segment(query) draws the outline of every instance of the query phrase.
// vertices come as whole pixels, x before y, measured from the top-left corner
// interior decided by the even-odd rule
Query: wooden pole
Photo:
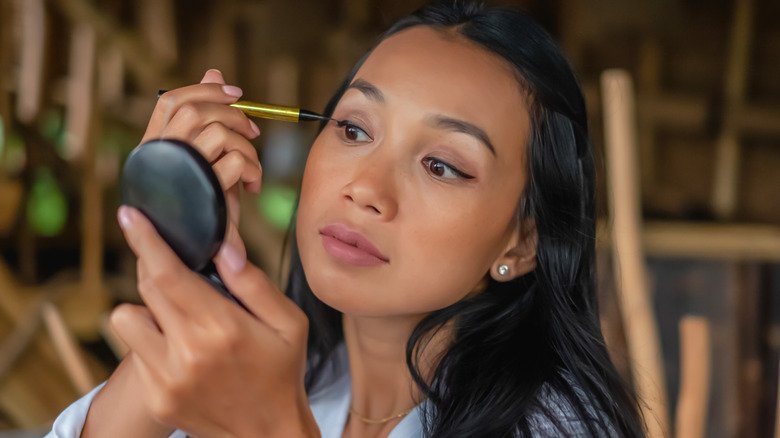
[[[780,368],[778,371],[778,382],[777,393],[776,404],[775,419],[775,423],[774,438],[780,438]]]
[[[44,0],[17,0],[17,8],[21,13],[22,31],[20,61],[18,76],[17,102],[16,109],[18,119],[24,123],[32,123],[37,117],[40,110],[42,89],[42,82],[46,33],[46,25]]]
[[[80,355],[80,351],[75,338],[68,328],[59,312],[51,302],[44,302],[42,309],[43,318],[50,336],[70,378],[80,395],[84,395],[90,391],[96,384],[85,361]]]
[[[706,318],[697,316],[686,316],[681,319],[679,324],[680,338],[680,387],[676,412],[675,438],[705,438],[707,423],[707,413],[709,404],[711,362],[710,357],[710,343],[709,324]]]
[[[724,88],[725,106],[730,109],[738,109],[742,106],[746,90],[749,62],[750,49],[752,44],[752,35],[751,28],[754,12],[754,0],[737,0],[728,55]],[[739,133],[735,125],[730,120],[726,120],[717,142],[715,178],[712,195],[712,200],[715,214],[722,219],[728,219],[732,217],[737,207],[738,182],[741,157],[739,145]]]
[[[97,175],[97,167],[99,151],[97,145],[97,118],[95,90],[96,52],[96,33],[89,23],[74,23],[70,57],[70,70],[66,121],[68,128],[67,155],[81,170],[81,228],[82,242],[81,265],[81,289],[74,294],[63,297],[62,306],[72,329],[82,336],[97,338],[99,336],[100,316],[108,309],[108,298],[105,293],[103,282],[103,205],[102,184]]]
[[[638,148],[636,139],[634,94],[630,76],[623,70],[607,70],[601,76],[607,165],[610,197],[610,207],[613,213],[613,259],[615,264],[616,282],[621,298],[621,313],[625,328],[634,382],[638,393],[643,402],[643,409],[648,429],[648,436],[652,438],[666,437],[669,433],[668,406],[666,387],[657,323],[653,311],[645,265],[641,237],[642,222],[636,158]]]

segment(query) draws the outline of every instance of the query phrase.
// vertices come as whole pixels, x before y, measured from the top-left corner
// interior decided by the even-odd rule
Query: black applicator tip
[[[299,121],[319,121],[323,120],[328,121],[333,120],[330,118],[322,115],[306,110],[301,109],[299,112]]]

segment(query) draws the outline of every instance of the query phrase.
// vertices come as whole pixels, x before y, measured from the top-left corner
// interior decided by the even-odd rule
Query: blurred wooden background
[[[641,383],[643,367],[631,367],[632,342],[658,342],[657,367],[647,375],[659,376],[662,412],[656,417],[670,436],[753,437],[776,436],[780,331],[780,29],[780,3],[774,0],[553,0],[509,1],[526,9],[557,37],[580,74],[586,94],[599,167],[600,230],[599,261],[604,330],[616,363],[629,379]],[[135,287],[135,264],[116,224],[117,182],[123,160],[141,137],[159,91],[199,81],[207,68],[220,68],[229,83],[241,86],[247,99],[321,110],[343,76],[391,23],[423,4],[412,0],[234,0],[210,1],[138,0],[0,0],[0,431],[46,427],[63,408],[111,373],[123,351],[104,321],[116,303],[139,300]],[[256,142],[266,169],[263,196],[244,198],[242,229],[252,259],[277,278],[285,225],[312,131],[275,122],[260,122],[263,135]],[[634,131],[624,132],[635,157],[616,157],[605,133],[610,125],[601,74],[617,68],[630,80],[633,105],[621,110]],[[621,232],[619,207],[607,202],[619,178],[607,168],[629,168],[626,195],[636,206],[629,231]],[[648,307],[650,329],[637,333],[625,308],[637,290]],[[632,234],[642,275],[629,274],[628,263],[612,251]]]

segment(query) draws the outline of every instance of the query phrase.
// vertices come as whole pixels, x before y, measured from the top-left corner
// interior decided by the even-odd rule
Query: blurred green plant
[[[286,231],[289,226],[294,214],[297,197],[297,191],[285,185],[270,183],[264,183],[261,193],[257,198],[257,206],[262,215],[269,223],[273,227],[281,231]]]
[[[65,225],[68,213],[68,207],[66,199],[56,180],[48,168],[43,167],[36,170],[34,176],[30,194],[28,198],[26,208],[28,224],[36,234],[48,237],[57,235]]]

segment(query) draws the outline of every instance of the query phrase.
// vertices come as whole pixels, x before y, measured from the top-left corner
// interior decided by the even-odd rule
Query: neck
[[[383,318],[358,317],[344,314],[343,319],[345,341],[348,351],[352,384],[352,408],[363,417],[374,419],[386,418],[408,410],[420,402],[422,397],[412,378],[406,363],[406,345],[412,331],[425,315]],[[443,334],[448,331],[443,329],[428,345],[423,354],[420,373],[424,376],[430,376],[435,364],[426,358],[437,357],[446,345],[442,340],[449,337]],[[400,418],[390,422],[393,426],[399,422]],[[351,419],[353,427],[358,420]]]

